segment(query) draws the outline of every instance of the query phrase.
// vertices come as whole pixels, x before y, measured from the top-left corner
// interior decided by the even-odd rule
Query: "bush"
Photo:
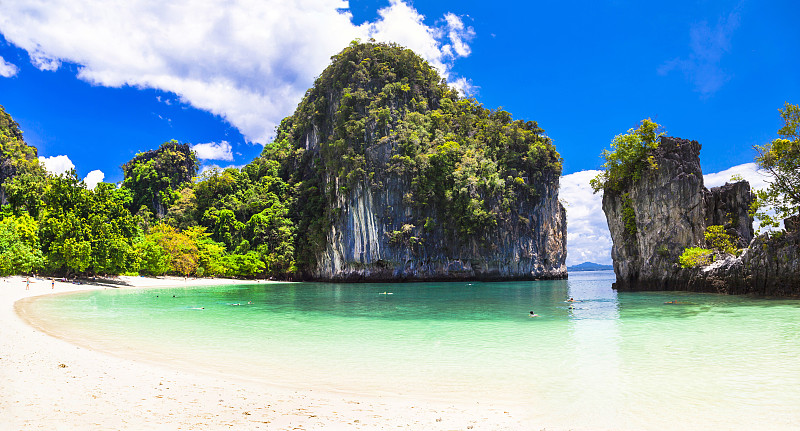
[[[738,249],[734,246],[732,237],[726,233],[724,227],[720,225],[713,225],[707,227],[704,235],[707,245],[717,252],[723,254],[737,255]]]
[[[611,144],[611,150],[603,150],[601,156],[604,160],[603,171],[589,182],[595,193],[601,190],[621,191],[625,183],[631,180],[635,181],[639,179],[644,170],[650,168],[656,169],[657,166],[650,152],[658,147],[660,138],[665,134],[661,126],[649,119],[642,120],[638,129],[629,129],[627,134],[622,134],[615,136]]]
[[[692,268],[711,264],[713,260],[713,252],[712,250],[696,247],[691,247],[684,250],[684,251],[679,258],[679,262],[682,268]]]

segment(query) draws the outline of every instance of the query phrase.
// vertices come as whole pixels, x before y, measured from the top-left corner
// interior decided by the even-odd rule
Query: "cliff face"
[[[265,150],[263,157],[277,159],[296,196],[292,210],[298,230],[297,265],[304,277],[318,280],[361,281],[566,278],[566,216],[558,197],[561,159],[549,139],[535,122],[513,121],[507,112],[487,110],[473,100],[461,98],[417,54],[396,45],[354,44],[336,56],[292,115],[281,123],[275,145]]]
[[[679,271],[676,262],[683,249],[703,242],[705,226],[704,190],[699,158],[700,145],[695,141],[663,137],[654,155],[659,168],[645,170],[640,180],[623,188],[621,192],[605,191],[603,198],[603,209],[606,215],[613,242],[612,251],[613,264],[617,275],[617,288],[624,289],[632,288],[651,289],[671,282]]]
[[[566,277],[566,212],[558,201],[557,178],[539,202],[519,201],[517,218],[503,220],[485,236],[464,241],[444,235],[441,229],[429,229],[409,223],[416,219],[437,217],[443,223],[448,223],[447,215],[436,214],[432,211],[422,211],[414,218],[415,210],[402,202],[402,196],[409,186],[402,181],[392,181],[389,186],[381,190],[360,186],[353,190],[342,204],[341,216],[332,224],[324,251],[319,255],[313,277],[317,279],[343,281],[447,280],[470,279],[498,280],[553,278]],[[392,237],[394,232],[400,232],[401,238]]]
[[[699,160],[700,145],[695,141],[664,137],[653,154],[658,169],[647,169],[638,181],[630,182],[618,192],[606,190],[603,197],[603,209],[606,215],[613,242],[612,257],[617,278],[615,288],[621,290],[678,290],[738,294],[754,294],[768,296],[800,296],[800,232],[791,232],[779,238],[764,236],[753,239],[752,219],[748,214],[748,208],[753,199],[748,182],[743,181],[707,190],[704,186]],[[704,231],[710,225],[722,225],[740,248],[747,247],[739,257],[730,256],[701,268],[681,268],[677,260],[685,248],[705,246]]]

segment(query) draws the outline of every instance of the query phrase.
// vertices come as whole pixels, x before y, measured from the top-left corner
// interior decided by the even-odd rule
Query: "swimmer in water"
[[[539,315],[534,313],[534,311],[530,311],[529,313],[529,317],[533,318],[534,317],[539,317]]]

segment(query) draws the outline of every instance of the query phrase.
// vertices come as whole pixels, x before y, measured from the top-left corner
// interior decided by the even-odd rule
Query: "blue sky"
[[[110,183],[123,179],[119,166],[141,151],[152,149],[170,138],[198,145],[205,166],[243,166],[259,153],[280,119],[291,114],[299,99],[335,53],[356,37],[395,41],[415,50],[438,67],[450,82],[470,91],[487,108],[502,107],[518,119],[535,120],[546,130],[564,159],[564,174],[573,180],[600,166],[599,154],[613,138],[649,116],[664,126],[669,135],[698,140],[702,144],[701,161],[705,173],[717,173],[753,161],[752,146],[772,140],[781,123],[777,110],[785,102],[800,103],[800,25],[800,5],[795,1],[677,1],[658,3],[637,1],[515,2],[360,1],[322,0],[311,1],[209,2],[174,1],[161,8],[134,0],[120,4],[59,0],[47,3],[0,2],[0,103],[20,124],[27,140],[45,157],[55,166],[73,164],[82,177],[98,169]],[[592,198],[583,186],[565,198],[573,215],[581,213]],[[582,256],[607,261],[607,246],[587,244],[569,260]],[[602,230],[601,223],[570,215],[570,227]]]

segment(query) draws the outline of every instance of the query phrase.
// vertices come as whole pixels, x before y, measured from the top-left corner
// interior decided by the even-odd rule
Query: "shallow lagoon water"
[[[496,283],[325,284],[321,283],[260,284],[211,287],[98,291],[40,298],[30,307],[49,331],[81,345],[158,362],[300,388],[509,406],[542,427],[586,429],[800,429],[800,301],[751,299],[742,297],[683,293],[618,293],[611,288],[613,271],[570,273],[570,280]],[[527,317],[532,309],[539,317]],[[565,302],[570,296],[580,302]]]

